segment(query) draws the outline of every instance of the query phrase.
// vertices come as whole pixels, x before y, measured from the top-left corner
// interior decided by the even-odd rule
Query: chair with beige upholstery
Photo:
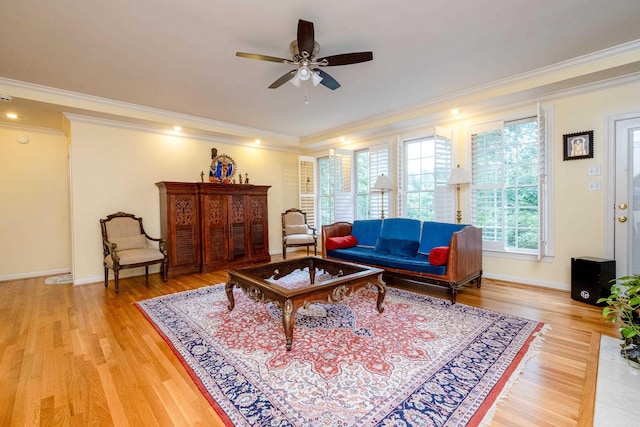
[[[314,246],[314,255],[317,255],[317,240],[316,229],[308,225],[306,213],[298,209],[292,208],[282,213],[282,231],[283,253],[283,258],[286,259],[286,253],[287,247],[307,247],[307,255],[309,255],[309,247]]]
[[[167,281],[167,268],[168,260],[164,239],[153,238],[146,234],[143,227],[142,219],[127,213],[120,212],[108,215],[106,219],[100,219],[102,232],[105,281],[105,287],[108,287],[108,268],[114,271],[115,293],[119,293],[119,270],[145,266],[145,278],[148,279],[148,266],[161,263],[161,273],[165,282]],[[150,242],[157,242],[159,249],[153,248]]]

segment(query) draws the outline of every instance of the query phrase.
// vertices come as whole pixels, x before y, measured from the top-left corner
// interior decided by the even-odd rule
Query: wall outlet
[[[588,189],[591,191],[597,191],[601,190],[601,186],[600,181],[589,181],[588,185]]]

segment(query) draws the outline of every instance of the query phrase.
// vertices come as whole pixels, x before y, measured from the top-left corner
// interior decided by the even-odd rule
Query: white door
[[[616,159],[615,188],[614,247],[617,271],[617,277],[633,274],[640,274],[640,116],[621,120],[615,121],[615,145]]]

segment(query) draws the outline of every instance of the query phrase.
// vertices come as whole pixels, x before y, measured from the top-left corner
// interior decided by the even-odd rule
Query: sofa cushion
[[[401,257],[415,257],[418,250],[419,242],[412,240],[390,238],[378,237],[374,251],[380,254],[389,254]]]
[[[388,218],[383,220],[382,227],[380,233],[381,237],[398,239],[402,239],[420,241],[421,220],[405,218]]]
[[[376,244],[374,249],[376,253],[383,254],[389,254],[390,252],[390,239],[387,239],[382,237],[378,237]]]
[[[358,246],[350,248],[327,251],[327,256],[333,258],[339,259],[351,262],[376,266],[382,269],[386,267],[411,271],[421,273],[425,273],[437,275],[443,275],[447,273],[446,265],[440,266],[434,266],[429,263],[427,255],[419,254],[415,257],[410,258],[404,257],[400,257],[389,254],[379,254],[372,248],[368,248]]]
[[[422,225],[422,231],[420,241],[419,253],[428,255],[432,248],[442,246],[449,246],[453,233],[458,231],[465,227],[465,224],[458,224],[424,221]]]
[[[445,265],[448,259],[449,250],[449,246],[440,246],[432,249],[428,255],[429,263],[435,266]]]
[[[336,237],[331,237],[326,239],[326,249],[329,250],[341,249],[353,247],[357,245],[357,241],[356,237],[352,235]]]
[[[402,257],[415,257],[417,254],[419,243],[420,242],[412,240],[396,239],[392,239],[393,241],[391,245],[391,254]]]
[[[355,236],[358,242],[358,246],[375,247],[377,238],[379,237],[382,223],[382,219],[377,219],[373,220],[354,220],[351,235]]]

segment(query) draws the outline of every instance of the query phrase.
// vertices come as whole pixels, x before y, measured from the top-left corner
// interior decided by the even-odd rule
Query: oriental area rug
[[[225,288],[222,284],[141,301],[137,305],[174,351],[204,395],[228,426],[463,426],[487,423],[500,396],[535,351],[544,325],[538,322],[472,307],[395,288],[388,288],[382,314],[376,310],[377,291],[366,287],[336,304],[314,303],[296,313],[292,351],[286,351],[281,309],[274,305],[254,302],[239,290],[234,288],[235,308],[229,312]],[[308,272],[295,272],[277,281],[282,286],[293,286],[308,278]],[[323,279],[319,271],[315,281]]]

